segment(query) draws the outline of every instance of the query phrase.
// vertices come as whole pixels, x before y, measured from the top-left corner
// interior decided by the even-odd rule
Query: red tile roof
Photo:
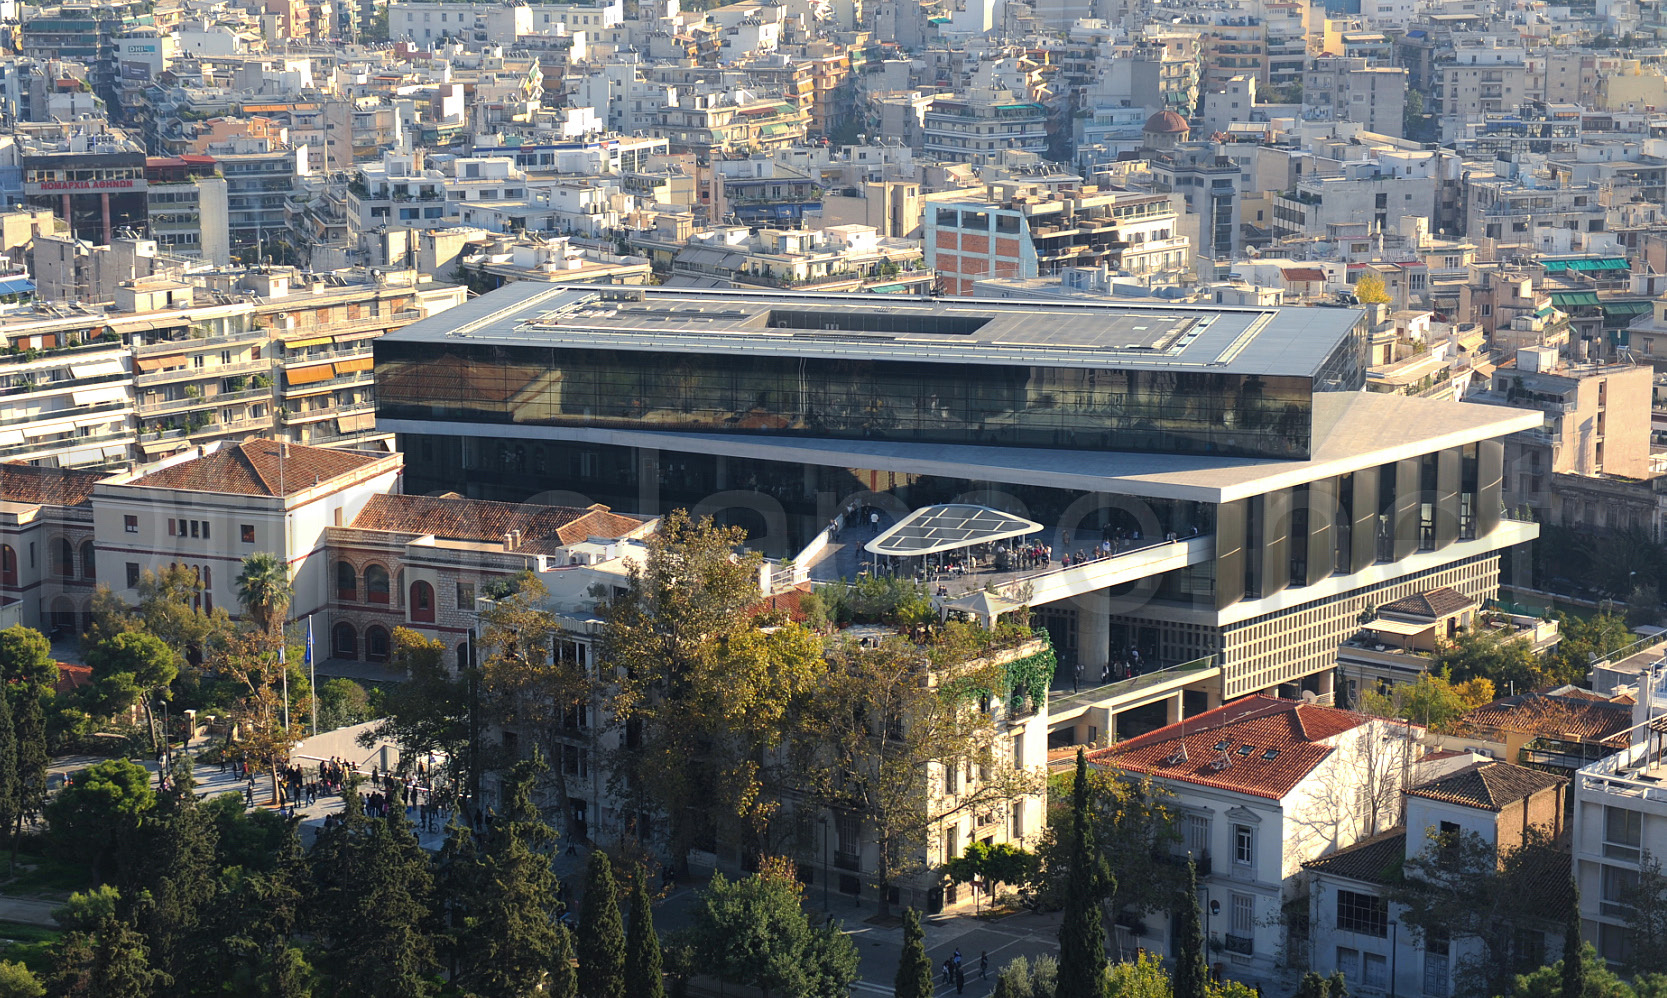
[[[43,468],[22,464],[0,464],[0,501],[45,505],[76,506],[89,501],[96,483],[107,476],[104,472]]]
[[[287,456],[281,456],[281,444],[268,438],[223,446],[212,453],[170,466],[135,479],[131,484],[149,487],[188,490],[224,494],[276,497],[295,494],[383,459],[386,455],[327,449],[295,444],[288,445]]]
[[[1481,731],[1506,731],[1556,739],[1600,744],[1617,749],[1626,747],[1628,740],[1627,732],[1633,725],[1631,706],[1624,703],[1567,696],[1530,693],[1501,699],[1477,708],[1461,718],[1464,724]]]
[[[1319,282],[1323,283],[1327,280],[1325,272],[1321,269],[1315,268],[1282,268],[1282,275],[1286,280],[1302,282]]]
[[[615,539],[627,536],[643,527],[644,520],[611,512],[607,506],[596,504],[587,508],[508,503],[468,499],[453,495],[433,496],[373,495],[351,525],[357,529],[433,535],[442,539],[501,543],[505,534],[518,529],[522,534],[518,550],[534,553],[547,553],[559,547],[580,543],[592,537]]]
[[[1476,601],[1449,587],[1442,587],[1403,598],[1379,607],[1379,613],[1391,613],[1431,620],[1461,612],[1476,605]]]
[[[1408,789],[1407,794],[1495,812],[1501,811],[1505,806],[1527,798],[1539,792],[1568,782],[1567,778],[1502,762],[1487,762],[1476,764],[1451,774]]]
[[[1257,694],[1088,755],[1091,762],[1114,764],[1127,771],[1235,791],[1271,799],[1283,798],[1332,752],[1334,737],[1373,720],[1363,714]]]
[[[59,676],[54,688],[57,693],[66,693],[90,685],[92,681],[92,670],[90,666],[72,664],[60,662],[57,665]]]

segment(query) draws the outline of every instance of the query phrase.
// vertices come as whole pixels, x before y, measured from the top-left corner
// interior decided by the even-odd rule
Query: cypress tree
[[[7,697],[0,695],[0,830],[11,830],[16,826],[21,812],[19,793],[18,748],[11,708]]]
[[[418,843],[402,808],[394,807],[386,820],[368,818],[358,811],[358,800],[349,796],[344,821],[319,839],[316,871],[321,881],[318,898],[319,924],[326,937],[324,959],[335,993],[363,998],[427,998],[436,991],[433,975],[438,971],[433,930],[433,880],[429,859]]]
[[[12,861],[14,866],[24,818],[39,814],[45,804],[47,772],[49,761],[43,710],[39,695],[29,686],[21,691],[13,715],[16,751],[16,775],[17,812],[12,827]]]
[[[203,936],[204,917],[217,889],[216,845],[219,833],[187,785],[164,796],[161,816],[146,823],[144,840],[149,854],[141,858],[140,885],[149,901],[138,924],[146,934],[151,964],[174,980],[175,987],[162,989],[164,993],[188,994],[199,980],[212,979],[215,941]]]
[[[516,764],[505,783],[505,812],[499,824],[503,839],[485,861],[473,896],[467,899],[463,976],[470,992],[482,998],[515,998],[540,992],[547,978],[555,972],[562,929],[554,919],[559,883],[549,863],[557,834],[542,818],[532,799],[532,786],[545,766],[539,757]]]
[[[587,880],[577,938],[578,962],[577,982],[579,998],[625,998],[624,971],[626,951],[624,934],[619,912],[615,885],[608,856],[599,849],[591,853],[587,869]]]
[[[1586,980],[1579,908],[1578,886],[1571,881],[1571,898],[1565,927],[1561,984],[1561,998],[1584,998]]]
[[[1106,992],[1105,934],[1102,926],[1101,901],[1116,889],[1109,868],[1099,851],[1092,823],[1089,786],[1085,752],[1079,748],[1072,797],[1072,813],[1067,833],[1069,837],[1069,867],[1063,915],[1059,930],[1060,952],[1055,998],[1097,998]],[[1176,994],[1176,998],[1203,998],[1198,996]]]
[[[650,896],[646,884],[646,871],[639,869],[633,888],[626,943],[625,993],[633,998],[665,998],[660,942],[654,927]]]
[[[926,951],[919,911],[910,907],[903,912],[903,947],[900,961],[894,982],[894,991],[896,998],[932,998],[934,991],[932,966]]]
[[[1209,977],[1197,890],[1195,866],[1189,862],[1188,877],[1189,888],[1188,901],[1182,912],[1182,921],[1178,940],[1173,992],[1174,998],[1207,998]]]
[[[544,990],[544,998],[575,998],[577,991],[577,980],[573,962],[573,949],[571,933],[565,926],[557,925],[556,945],[551,966],[551,971]]]
[[[126,923],[114,918],[106,918],[92,939],[91,965],[88,969],[89,993],[94,995],[123,996],[149,996],[160,985],[170,983],[167,975],[152,967],[143,936]]]

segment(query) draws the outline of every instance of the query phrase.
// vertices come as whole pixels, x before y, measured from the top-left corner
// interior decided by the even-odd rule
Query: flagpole
[[[283,705],[283,721],[286,734],[290,726],[290,703],[287,684],[287,659],[286,650],[282,644],[279,650],[279,659],[282,677]]]
[[[309,670],[309,681],[312,689],[311,706],[312,733],[315,737],[318,733],[317,712],[318,699],[316,684],[316,661],[314,653],[311,614],[307,619],[306,657]]]

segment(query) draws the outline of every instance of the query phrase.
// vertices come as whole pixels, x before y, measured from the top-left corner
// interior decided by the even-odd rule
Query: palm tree
[[[243,560],[241,572],[236,581],[240,600],[246,613],[263,633],[272,634],[283,625],[293,593],[287,567],[276,555],[262,552],[250,555]]]

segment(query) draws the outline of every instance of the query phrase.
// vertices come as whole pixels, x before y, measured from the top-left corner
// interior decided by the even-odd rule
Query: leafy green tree
[[[1406,138],[1415,139],[1422,135],[1423,125],[1424,106],[1422,93],[1415,88],[1408,88],[1403,109],[1403,134]]]
[[[684,510],[674,510],[647,541],[643,559],[631,564],[623,593],[602,606],[603,628],[598,656],[624,677],[608,705],[617,722],[634,733],[610,765],[612,785],[628,807],[667,815],[670,854],[681,867],[690,849],[714,826],[719,806],[736,811],[725,767],[730,754],[714,752],[709,736],[715,725],[696,713],[700,704],[710,702],[694,685],[695,677],[717,675],[715,661],[729,640],[751,626],[751,609],[758,601],[759,554],[736,554],[745,540],[744,530],[716,525],[708,518],[695,521]]]
[[[1581,969],[1573,976],[1582,982],[1581,998],[1634,998],[1636,992],[1624,980],[1613,972],[1589,943],[1579,949]],[[1513,986],[1508,993],[1515,998],[1560,998],[1564,993],[1565,981],[1569,979],[1563,959],[1556,963],[1538,968],[1526,974],[1515,977]],[[1656,986],[1656,982],[1648,980],[1639,978],[1640,985]]]
[[[0,998],[44,998],[45,990],[38,978],[23,963],[6,960],[0,962]]]
[[[368,692],[363,685],[351,679],[337,677],[322,682],[317,690],[320,731],[326,731],[361,723],[373,719],[374,713]]]
[[[81,773],[73,783],[56,794],[45,809],[51,847],[68,857],[88,861],[96,880],[108,880],[113,872],[112,857],[135,847],[142,822],[155,806],[156,798],[145,769],[124,759],[114,759],[97,764]]]
[[[293,594],[287,565],[276,555],[265,552],[259,552],[244,557],[236,583],[240,601],[245,613],[258,630],[267,634],[276,634],[284,624]]]
[[[758,988],[767,998],[771,993],[808,998],[830,998],[847,995],[856,975],[857,957],[854,946],[834,922],[812,927],[803,910],[799,884],[783,869],[771,869],[735,882],[716,874],[702,897],[691,928],[699,971],[722,980]]]
[[[640,870],[634,880],[626,943],[625,992],[633,998],[664,998],[664,985],[660,944],[654,925],[652,906],[644,872]]]
[[[51,653],[50,641],[39,631],[18,624],[0,631],[0,679],[10,686],[19,685],[24,689],[32,689],[39,694],[56,686],[58,675],[56,663]]]
[[[898,998],[932,998],[934,991],[932,965],[926,951],[919,912],[912,907],[903,911],[903,943],[901,956],[894,982],[894,995]]]
[[[154,694],[167,690],[179,673],[176,652],[152,634],[134,631],[118,634],[92,647],[87,654],[87,663],[91,668],[101,714],[113,714],[130,709],[136,700],[143,707],[153,751],[159,748],[152,702]]]
[[[608,855],[600,850],[593,850],[589,857],[583,905],[577,932],[578,992],[580,998],[624,998],[624,968],[626,953],[625,937],[618,907],[617,893]]]
[[[1432,671],[1442,673],[1457,683],[1479,678],[1490,680],[1497,689],[1513,683],[1520,693],[1544,684],[1546,670],[1526,638],[1508,636],[1478,629],[1461,632],[1451,641],[1443,644],[1435,659]]]
[[[1172,863],[1153,862],[1152,857],[1169,853],[1182,841],[1173,795],[1147,777],[1123,772],[1104,761],[1088,772],[1089,811],[1099,852],[1108,864],[1115,885],[1114,910],[1137,916],[1141,911],[1169,911],[1185,897],[1185,869]],[[1040,883],[1043,902],[1060,907],[1070,886],[1070,818],[1076,778],[1074,770],[1048,777],[1048,828],[1038,852],[1043,871]]]
[[[1381,717],[1397,717],[1427,726],[1434,731],[1451,732],[1459,721],[1471,711],[1495,699],[1495,684],[1490,678],[1479,676],[1457,683],[1452,681],[1447,669],[1434,673],[1425,673],[1412,683],[1396,684],[1387,694],[1368,690],[1362,694],[1361,711]]]
[[[516,763],[505,780],[505,810],[498,823],[503,840],[484,861],[484,868],[472,882],[477,889],[465,902],[467,912],[461,982],[478,998],[513,998],[542,992],[560,960],[564,930],[556,921],[556,900],[559,884],[549,862],[557,835],[543,820],[532,798],[532,789],[545,765],[541,757]]]
[[[1205,940],[1203,935],[1196,883],[1196,867],[1189,861],[1190,899],[1182,910],[1177,950],[1174,989],[1174,998],[1208,998],[1209,975]]]
[[[11,860],[14,867],[23,823],[26,818],[42,813],[45,804],[49,758],[44,713],[40,696],[26,692],[18,696],[13,708],[13,720],[17,757],[17,813],[11,831]]]
[[[138,599],[137,616],[144,630],[178,651],[186,661],[198,666],[208,657],[210,649],[232,629],[230,619],[224,608],[204,609],[203,584],[199,574],[183,564],[153,572],[143,571],[136,589]],[[114,620],[104,630],[127,630],[124,620]],[[101,629],[95,620],[95,632]]]
[[[437,756],[447,759],[455,780],[463,782],[459,768],[473,756],[470,750],[470,676],[454,672],[447,661],[446,645],[404,627],[395,629],[391,637],[390,668],[406,676],[405,681],[387,685],[380,704],[383,720],[371,731],[361,735],[360,742],[367,747],[388,739],[399,745],[403,756],[414,758]]]
[[[1520,901],[1554,876],[1567,877],[1568,857],[1549,844],[1542,835],[1530,834],[1521,846],[1500,851],[1473,832],[1461,832],[1436,834],[1426,848],[1402,862],[1402,878],[1387,891],[1387,901],[1402,908],[1401,927],[1421,944],[1433,934],[1464,945],[1453,948],[1467,954],[1454,962],[1453,975],[1455,994],[1505,995],[1516,974],[1530,969],[1518,941],[1523,919],[1538,917],[1538,912],[1524,911]]]
[[[995,998],[1054,998],[1056,992],[1059,968],[1058,960],[1050,955],[1041,955],[1032,958],[1018,957],[1011,961],[998,972],[994,991]],[[1167,983],[1165,979],[1163,995],[1151,998],[1168,998]],[[1113,998],[1124,998],[1120,994]]]
[[[945,865],[945,874],[956,884],[982,881],[987,887],[993,903],[999,885],[1006,883],[1021,883],[1031,880],[1040,869],[1035,855],[1008,842],[989,845],[976,841],[969,844],[963,854]]]

